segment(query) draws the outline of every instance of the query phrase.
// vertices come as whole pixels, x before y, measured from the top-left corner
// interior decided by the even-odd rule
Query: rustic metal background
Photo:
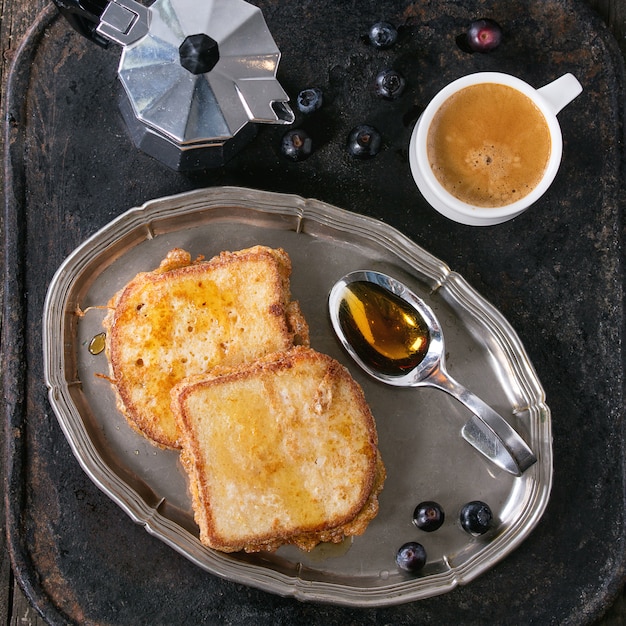
[[[279,78],[292,98],[302,88],[317,84],[326,92],[326,106],[315,115],[297,122],[309,130],[318,145],[314,156],[302,163],[287,163],[278,152],[281,129],[265,127],[249,147],[221,170],[185,175],[173,172],[133,148],[116,105],[121,91],[115,78],[119,49],[105,51],[82,39],[46,10],[18,57],[7,89],[10,138],[5,174],[4,242],[7,271],[3,333],[3,389],[10,422],[6,490],[9,544],[16,572],[31,600],[51,623],[167,624],[184,623],[334,624],[353,623],[585,623],[599,613],[624,580],[624,535],[623,222],[623,69],[618,47],[603,25],[582,3],[566,0],[414,3],[403,0],[290,2],[258,1],[283,56]],[[148,199],[203,186],[226,184],[296,193],[379,218],[395,226],[461,274],[504,313],[522,339],[544,385],[553,416],[555,482],[551,503],[539,526],[515,553],[472,584],[440,597],[388,609],[357,610],[300,603],[236,585],[206,574],[132,523],[120,509],[93,486],[74,459],[47,402],[42,374],[41,315],[47,284],[59,264],[72,249],[110,219]],[[586,90],[560,114],[565,140],[563,166],[551,190],[532,210],[508,224],[480,229],[453,224],[426,205],[410,178],[406,152],[412,125],[432,95],[448,81],[480,69],[512,72],[538,87],[571,70]],[[471,18],[484,14],[500,20],[505,28],[506,42],[491,55],[466,54],[455,42]],[[373,162],[355,162],[345,154],[344,141],[350,127],[362,122],[374,123],[384,135],[384,150]],[[377,71],[390,64],[404,72],[410,86],[400,101],[379,101],[369,87]],[[363,39],[369,25],[382,17],[401,26],[401,41],[389,51],[375,51]]]

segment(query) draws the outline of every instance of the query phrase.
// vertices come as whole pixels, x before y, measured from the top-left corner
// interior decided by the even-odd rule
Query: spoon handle
[[[536,462],[536,457],[523,439],[509,424],[506,420],[481,399],[451,377],[443,369],[438,369],[432,374],[424,382],[445,392],[455,398],[473,412],[474,416],[463,426],[462,435],[471,445],[497,465],[508,472],[517,476],[521,474]]]

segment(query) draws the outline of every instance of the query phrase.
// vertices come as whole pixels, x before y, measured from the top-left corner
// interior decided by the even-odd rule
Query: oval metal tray
[[[154,200],[121,215],[83,243],[65,260],[50,284],[44,309],[43,338],[45,376],[51,405],[78,461],[90,478],[136,522],[202,568],[219,576],[282,595],[343,605],[376,606],[397,604],[444,593],[475,578],[514,550],[533,529],[547,506],[552,480],[551,418],[541,385],[519,339],[505,319],[457,274],[396,230],[376,220],[302,197],[232,187],[207,189]],[[381,452],[389,475],[380,499],[380,513],[362,536],[338,545],[321,545],[309,554],[287,546],[272,554],[221,554],[200,544],[184,473],[176,452],[158,449],[131,429],[116,408],[113,391],[104,376],[108,370],[105,354],[91,355],[87,345],[100,331],[108,299],[138,272],[154,269],[169,250],[178,246],[208,258],[224,250],[235,250],[257,244],[283,247],[291,256],[293,268],[291,283],[293,297],[299,300],[311,328],[311,346],[342,361],[362,386],[377,422]],[[372,268],[399,278],[426,300],[441,320],[446,339],[449,373],[501,412],[526,439],[539,460],[519,478],[511,476],[489,463],[462,439],[459,430],[469,415],[459,403],[435,389],[392,389],[365,376],[343,352],[332,331],[326,309],[329,289],[345,272]],[[457,514],[465,501],[482,499],[491,505],[498,525],[486,535],[474,539],[461,529]],[[412,526],[412,512],[418,501],[437,500],[446,510],[446,522],[440,530],[427,534]],[[420,541],[428,552],[428,563],[419,575],[407,575],[395,566],[395,554],[401,542]]]

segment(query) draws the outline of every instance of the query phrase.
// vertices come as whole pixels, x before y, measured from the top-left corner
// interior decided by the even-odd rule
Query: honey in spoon
[[[339,322],[347,340],[362,360],[380,372],[392,376],[400,376],[415,368],[423,359],[429,348],[429,333],[424,319],[410,304],[378,284],[367,281],[356,281],[344,286],[340,300],[338,315]]]

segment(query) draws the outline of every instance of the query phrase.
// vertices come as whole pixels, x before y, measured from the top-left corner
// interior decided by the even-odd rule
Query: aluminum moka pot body
[[[78,1],[54,0],[61,11],[77,31],[103,47],[112,42],[123,46],[117,75],[124,89],[119,105],[133,141],[139,148],[173,169],[180,171],[220,167],[241,150],[256,134],[258,124],[291,124],[294,120],[288,97],[276,78],[280,54],[260,10],[244,0],[157,0],[148,8],[132,0],[82,0]]]

